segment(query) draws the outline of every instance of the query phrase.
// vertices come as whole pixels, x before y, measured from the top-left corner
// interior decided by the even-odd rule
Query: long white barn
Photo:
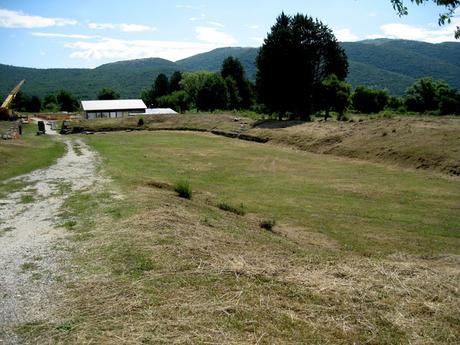
[[[100,118],[113,118],[129,116],[129,114],[141,114],[145,113],[147,108],[144,102],[140,99],[127,99],[123,100],[99,100],[81,101],[82,107],[85,113],[85,118],[89,119]]]

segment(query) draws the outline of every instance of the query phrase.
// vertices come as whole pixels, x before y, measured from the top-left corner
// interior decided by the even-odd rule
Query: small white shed
[[[147,108],[145,112],[145,115],[173,115],[178,114],[177,112],[170,108]],[[135,113],[130,113],[130,116],[140,115],[139,114]]]

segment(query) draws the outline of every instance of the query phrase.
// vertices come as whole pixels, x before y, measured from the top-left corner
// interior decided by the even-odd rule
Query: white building
[[[144,115],[174,115],[178,114],[177,112],[170,108],[147,108]],[[139,115],[138,113],[130,113],[130,116],[134,116]]]
[[[129,114],[145,114],[147,107],[141,99],[127,99],[125,100],[97,100],[83,101],[81,102],[83,110],[84,110],[86,119],[103,118],[115,118],[120,117],[129,116]]]

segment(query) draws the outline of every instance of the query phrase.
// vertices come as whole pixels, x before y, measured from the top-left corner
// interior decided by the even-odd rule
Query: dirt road
[[[18,344],[19,340],[14,331],[15,328],[25,323],[48,319],[53,307],[53,297],[55,284],[60,275],[60,269],[65,258],[65,230],[59,227],[58,212],[70,191],[87,191],[98,182],[104,181],[97,173],[97,157],[81,139],[57,138],[63,140],[67,147],[67,153],[49,168],[38,170],[26,175],[19,176],[4,183],[20,183],[21,187],[0,201],[0,344]]]

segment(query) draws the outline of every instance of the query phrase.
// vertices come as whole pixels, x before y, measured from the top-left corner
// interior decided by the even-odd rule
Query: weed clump
[[[180,198],[191,199],[192,197],[192,190],[190,185],[188,181],[180,181],[174,185],[174,190]]]
[[[238,206],[234,206],[224,202],[222,202],[218,204],[218,208],[222,210],[236,214],[240,216],[244,216],[246,213],[244,205],[242,203]]]
[[[141,116],[141,118],[139,118],[137,125],[139,127],[144,126],[144,120]]]
[[[259,225],[260,225],[261,228],[269,231],[273,231],[274,226],[275,228],[276,222],[276,221],[272,219],[268,219],[266,220],[262,220]]]

